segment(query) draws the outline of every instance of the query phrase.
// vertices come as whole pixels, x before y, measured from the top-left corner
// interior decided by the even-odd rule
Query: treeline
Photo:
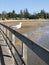
[[[48,13],[43,10],[42,10],[38,13],[32,13],[34,14],[29,13],[28,9],[25,9],[23,12],[21,9],[19,14],[17,14],[14,9],[12,12],[8,12],[8,13],[5,11],[4,10],[1,14],[0,12],[0,19],[4,20],[5,19],[15,19],[13,20],[18,19],[40,19],[38,18],[45,19],[49,19],[49,13]]]

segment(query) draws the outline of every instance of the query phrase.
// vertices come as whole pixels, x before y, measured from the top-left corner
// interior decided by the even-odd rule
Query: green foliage
[[[4,19],[2,20],[7,19],[18,19],[16,18],[21,19],[23,18],[28,19],[26,18],[33,19],[40,19],[38,18],[45,19],[49,19],[49,13],[47,13],[43,10],[42,10],[38,13],[33,14],[35,13],[32,14],[30,13],[29,12],[27,8],[26,9],[22,11],[21,9],[19,14],[16,14],[14,9],[12,12],[8,12],[8,13],[5,11],[4,10],[1,14],[0,12],[0,19]]]
[[[29,18],[29,14],[28,9],[25,9],[23,14],[24,18],[27,18],[25,19]]]
[[[1,15],[1,17],[3,20],[7,18],[7,14],[6,11],[3,11]]]
[[[20,18],[23,18],[23,12],[24,11],[20,10]]]

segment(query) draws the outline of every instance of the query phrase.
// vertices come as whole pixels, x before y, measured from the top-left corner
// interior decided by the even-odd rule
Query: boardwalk
[[[4,41],[3,37],[2,36],[0,32],[0,65],[13,65],[13,61],[11,56],[9,52],[8,46],[7,45]]]

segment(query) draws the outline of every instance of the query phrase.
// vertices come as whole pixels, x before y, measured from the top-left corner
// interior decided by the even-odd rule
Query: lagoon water
[[[35,28],[28,32],[24,32],[20,34],[22,34],[28,38],[33,41],[40,46],[48,51],[49,51],[49,22],[37,22],[41,24],[46,24],[46,25],[42,27],[42,26],[39,27],[35,29]],[[25,52],[26,56],[24,60],[25,61],[26,61],[26,64],[29,65],[47,65],[47,63],[44,63],[46,62],[42,59],[40,57],[27,47],[28,48],[24,48],[26,49]],[[18,50],[20,53],[21,55],[22,53],[22,49],[19,45]],[[27,49],[27,54],[26,52]],[[15,55],[16,57],[16,52]],[[25,60],[27,59],[27,61]],[[38,52],[38,51],[37,50],[37,52]],[[36,62],[36,63],[35,64],[35,62]]]
[[[36,30],[23,33],[23,34],[33,41],[37,43],[36,44],[40,45],[42,47],[48,51],[49,51],[49,22],[38,22],[42,24],[47,24],[47,26],[37,28]]]
[[[38,30],[39,32],[44,32],[41,34],[38,35],[37,39],[35,40],[36,43],[44,48],[43,48],[46,49],[47,51],[49,51],[49,26],[46,26],[47,27],[41,28]],[[38,40],[37,40],[38,39]]]

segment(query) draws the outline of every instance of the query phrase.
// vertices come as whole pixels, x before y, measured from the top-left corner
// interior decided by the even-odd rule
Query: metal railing
[[[28,50],[26,52],[28,52],[28,50],[34,51],[32,53],[35,53],[39,58],[43,60],[43,65],[44,65],[45,62],[45,65],[49,65],[49,51],[47,51],[47,50],[38,45],[36,43],[29,39],[28,38],[18,32],[14,30],[8,26],[3,24],[3,23],[0,23],[1,28],[0,29],[3,36],[11,52],[12,56],[13,56],[15,63],[15,65],[30,65],[27,63],[27,61],[25,62],[25,60],[28,60],[28,59],[25,59],[23,58],[24,57],[24,53],[23,52],[25,52],[24,50],[24,48],[26,48],[27,49],[28,48]],[[11,39],[9,39],[8,35],[7,35],[7,30],[13,35],[22,41],[22,56],[19,54],[18,50],[16,48],[14,45]],[[14,50],[16,54],[16,56],[15,56],[14,52],[12,51],[12,48],[14,48]],[[6,34],[5,31],[2,30],[6,30]],[[27,48],[23,46],[27,46]],[[8,41],[10,44],[8,44]],[[31,64],[32,65],[33,63]],[[23,44],[25,44],[23,45]],[[13,47],[11,48],[11,47]],[[27,54],[27,53],[26,54]],[[16,57],[17,56],[17,57]],[[27,56],[26,56],[27,57]],[[31,61],[31,60],[30,60]],[[42,61],[41,62],[42,62]]]

